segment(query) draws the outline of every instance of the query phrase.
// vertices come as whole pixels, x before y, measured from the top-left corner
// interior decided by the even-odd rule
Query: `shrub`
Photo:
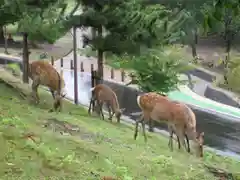
[[[121,58],[114,56],[112,60],[115,64],[115,67],[119,67],[125,69],[133,70],[133,74],[136,78],[137,83],[143,91],[154,91],[162,93],[166,93],[176,89],[178,84],[184,83],[185,82],[180,80],[178,74],[188,69],[187,61],[182,54],[179,48],[175,48],[171,47],[172,48],[164,48],[164,50],[154,49],[148,50],[143,53],[139,56],[132,56],[126,55],[121,57]]]
[[[240,81],[239,83],[240,75],[240,59],[238,58],[233,58],[229,63],[228,71],[226,75],[227,76],[228,84],[226,84],[224,85],[228,87],[226,88],[233,90],[235,92],[240,93]]]

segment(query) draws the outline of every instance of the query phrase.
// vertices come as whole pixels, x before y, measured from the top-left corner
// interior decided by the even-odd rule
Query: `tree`
[[[81,27],[91,27],[97,30],[96,37],[92,37],[86,36],[84,38],[85,43],[91,45],[92,48],[98,50],[98,67],[100,78],[102,78],[103,74],[103,52],[111,52],[115,54],[120,55],[124,53],[133,54],[138,55],[145,48],[151,47],[160,43],[158,39],[163,40],[165,35],[167,21],[171,19],[170,14],[164,7],[159,5],[155,6],[147,6],[141,1],[127,1],[129,0],[121,1],[116,0],[108,2],[95,0],[93,1],[87,1],[81,0],[82,6],[85,7],[82,14],[74,17],[68,22],[77,25]],[[104,37],[103,35],[103,28],[106,32]],[[177,24],[175,28],[178,28]],[[162,44],[167,42],[161,42]]]
[[[213,0],[214,3],[208,5],[208,11],[206,11],[206,13],[204,27],[206,29],[209,31],[215,27],[218,26],[220,30],[220,33],[224,35],[223,36],[225,41],[226,52],[226,56],[224,60],[223,59],[223,64],[225,68],[224,77],[226,85],[228,82],[227,75],[229,67],[228,66],[230,59],[230,51],[232,46],[232,42],[234,38],[238,33],[239,35],[240,27],[239,19],[240,17],[240,6],[238,1],[236,0],[229,1],[223,0]]]
[[[0,25],[0,42],[4,42],[4,27],[5,25],[17,22],[22,16],[23,15],[21,10],[18,7],[18,5],[20,2],[16,0],[17,1],[1,1],[0,4],[0,18],[1,16]]]
[[[23,74],[23,81],[28,84],[28,66],[29,62],[28,61],[29,57],[28,48],[27,43],[28,45],[28,39],[35,40],[47,41],[49,43],[53,43],[68,31],[69,31],[71,27],[65,25],[67,20],[66,17],[67,15],[72,15],[74,12],[71,11],[70,14],[65,14],[67,4],[64,0],[60,1],[54,0],[49,1],[49,0],[39,2],[37,1],[33,1],[30,3],[22,4],[18,7],[23,11],[23,16],[18,22],[18,31],[23,33],[23,38],[24,36],[23,43],[24,43],[23,47],[23,65],[24,69]],[[76,11],[77,7],[74,7],[73,10]]]

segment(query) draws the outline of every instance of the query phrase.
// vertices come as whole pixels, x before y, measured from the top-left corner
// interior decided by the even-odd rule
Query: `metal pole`
[[[28,75],[29,67],[29,59],[28,44],[28,34],[24,32],[23,35],[23,75],[22,79],[23,77],[23,82],[25,83],[29,83]]]
[[[77,49],[77,45],[76,38],[77,40],[76,33],[76,28],[74,25],[73,30],[73,52],[74,68],[74,100],[75,104],[78,104],[78,85],[77,66],[78,68],[77,63],[77,53],[76,55],[77,51],[76,53]]]

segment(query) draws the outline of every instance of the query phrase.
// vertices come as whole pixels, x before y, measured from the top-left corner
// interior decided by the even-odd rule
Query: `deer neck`
[[[119,109],[119,104],[117,98],[115,94],[113,94],[112,103],[112,107],[114,111],[120,110]]]

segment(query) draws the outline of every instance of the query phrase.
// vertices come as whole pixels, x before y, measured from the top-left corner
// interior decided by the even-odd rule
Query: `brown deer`
[[[117,97],[115,93],[109,86],[103,84],[99,84],[92,88],[91,89],[92,93],[93,91],[93,95],[90,101],[90,103],[88,111],[89,115],[93,104],[96,100],[99,109],[100,111],[99,113],[101,114],[103,121],[104,119],[104,115],[102,109],[103,104],[106,103],[108,109],[109,117],[108,119],[112,121],[112,118],[115,113],[116,119],[117,117],[117,122],[120,122],[120,120],[122,113],[124,109],[120,109]]]
[[[179,148],[183,143],[185,146],[184,137],[189,137],[196,143],[197,147],[198,155],[202,157],[203,151],[203,138],[204,134],[203,132],[199,134],[196,131],[196,120],[195,115],[191,109],[186,105],[182,103],[172,102],[168,97],[162,96],[154,92],[149,92],[151,93],[146,93],[137,97],[137,102],[143,113],[140,119],[136,121],[136,124],[134,138],[136,140],[138,132],[138,126],[139,122],[141,122],[143,130],[144,137],[146,142],[147,139],[145,131],[145,123],[151,119],[155,121],[162,122],[166,122],[170,131],[169,146],[172,151],[172,136],[174,131],[179,139]],[[188,151],[190,150],[188,147]]]
[[[54,67],[46,61],[34,61],[30,64],[29,69],[29,77],[33,80],[32,85],[32,94],[35,100],[36,104],[39,104],[40,101],[38,93],[38,88],[40,84],[49,88],[54,100],[53,109],[50,110],[50,112],[59,108],[60,112],[62,108],[62,99],[66,94],[63,95],[62,90],[65,86],[65,82],[64,81]]]

